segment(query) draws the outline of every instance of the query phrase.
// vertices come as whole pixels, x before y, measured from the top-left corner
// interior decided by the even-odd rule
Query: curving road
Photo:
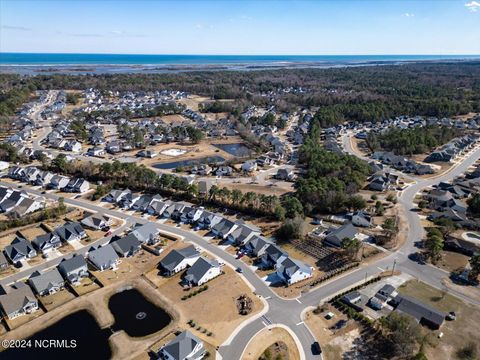
[[[234,267],[241,267],[245,278],[255,290],[256,294],[264,298],[268,303],[268,310],[254,320],[247,320],[248,324],[240,327],[232,338],[219,348],[219,352],[222,358],[230,360],[241,359],[242,354],[248,343],[259,331],[268,326],[281,324],[289,328],[298,342],[301,346],[302,359],[320,359],[311,354],[310,347],[315,339],[302,320],[302,315],[305,309],[317,305],[321,302],[377,273],[382,269],[392,268],[394,261],[398,270],[407,273],[424,282],[438,288],[443,288],[442,280],[448,277],[448,273],[429,265],[420,265],[407,258],[410,253],[415,252],[414,242],[422,238],[424,231],[417,213],[413,210],[414,206],[413,201],[417,193],[427,187],[442,181],[448,181],[463,173],[480,158],[480,147],[467,154],[462,162],[452,167],[449,171],[434,178],[426,179],[419,179],[404,189],[398,199],[398,204],[402,207],[409,224],[409,228],[407,240],[401,248],[376,262],[359,268],[303,294],[298,299],[285,299],[278,296],[243,261],[237,259],[217,246],[212,244],[191,230],[187,230],[163,224],[155,223],[160,230],[167,231],[183,237],[189,241],[202,247],[207,251]],[[125,220],[125,226],[115,232],[123,231],[124,227],[128,226],[137,222],[143,223],[148,221],[135,214],[129,214],[122,211],[107,209],[82,199],[73,199],[65,198],[65,203],[99,212]],[[448,291],[468,302],[480,305],[480,301],[453,290]],[[58,195],[51,193],[41,194],[39,190],[29,188],[29,192],[54,200],[58,200]],[[38,267],[33,267],[20,274],[24,276],[30,271],[34,271]],[[13,281],[11,277],[3,280],[2,283]],[[12,183],[0,182],[1,185],[12,186]],[[51,261],[60,261],[62,256]],[[37,265],[44,269],[46,265]],[[54,266],[53,262],[47,266]],[[321,339],[316,339],[321,343]]]

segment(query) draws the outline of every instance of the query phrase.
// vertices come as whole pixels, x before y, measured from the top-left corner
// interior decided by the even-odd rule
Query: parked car
[[[239,273],[243,273],[243,272],[242,268],[239,267],[235,270]]]
[[[313,355],[320,355],[322,352],[320,345],[317,341],[313,342],[311,349]]]

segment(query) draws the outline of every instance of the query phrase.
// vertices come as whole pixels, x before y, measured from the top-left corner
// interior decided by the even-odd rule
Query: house
[[[348,304],[356,304],[360,302],[362,298],[361,294],[357,291],[353,291],[347,294],[342,297],[342,301]]]
[[[43,208],[44,204],[41,202],[34,199],[26,198],[25,196],[20,202],[11,212],[15,217],[19,218],[36,211]]]
[[[261,267],[266,269],[270,268],[274,268],[276,266],[277,262],[281,257],[286,256],[288,257],[288,254],[284,251],[275,245],[273,244],[269,244],[265,249],[263,253],[260,257],[260,263]]]
[[[220,177],[223,176],[231,176],[233,172],[233,168],[229,166],[219,166],[215,171],[215,175]]]
[[[38,174],[36,179],[35,181],[35,185],[40,186],[47,186],[51,181],[55,174],[52,173],[47,171],[43,171]]]
[[[188,267],[193,265],[198,259],[200,257],[200,253],[197,251],[193,245],[191,245],[184,248],[178,250],[176,249],[173,250],[162,259],[159,264],[163,272],[167,276],[171,276]]]
[[[198,338],[194,335],[188,331],[184,331],[178,335],[171,341],[162,347],[157,354],[159,359],[170,360],[200,360],[205,356],[206,352],[203,342]]]
[[[263,238],[259,236],[254,235],[245,245],[245,249],[247,253],[254,257],[262,256],[266,249],[271,243],[267,241]]]
[[[159,235],[160,231],[156,226],[154,223],[150,222],[142,225],[137,225],[131,233],[132,234],[136,237],[136,239],[142,243],[146,243],[151,245],[157,243],[159,239]]]
[[[78,222],[68,222],[54,230],[55,232],[63,242],[68,242],[77,241],[87,236],[86,232]]]
[[[212,185],[210,181],[200,180],[197,185],[198,190],[198,194],[202,197],[208,196]]]
[[[64,286],[64,280],[61,275],[57,268],[55,268],[42,274],[41,275],[38,271],[32,274],[28,281],[30,285],[37,294],[41,296],[51,295],[61,290]]]
[[[61,190],[65,188],[69,183],[71,179],[65,176],[58,175],[54,175],[47,186],[48,188],[52,189]]]
[[[6,256],[14,263],[25,260],[35,257],[37,253],[30,242],[24,238],[19,237],[17,236],[11,243],[11,244],[5,247],[4,251]]]
[[[90,188],[90,185],[88,181],[84,179],[80,178],[74,178],[73,180],[72,178],[64,189],[65,192],[86,193]]]
[[[442,325],[445,319],[446,314],[433,308],[428,305],[423,303],[416,299],[405,295],[397,295],[394,300],[396,305],[395,310],[396,311],[409,315],[416,319],[419,323],[428,327],[435,330],[439,329]]]
[[[73,140],[69,141],[67,141],[64,146],[64,149],[67,151],[76,152],[80,152],[82,146],[80,142]]]
[[[108,216],[101,214],[96,213],[98,214],[93,214],[88,216],[83,219],[82,219],[80,223],[84,226],[95,230],[100,230],[111,225],[112,224],[112,220]]]
[[[92,147],[88,149],[86,154],[88,155],[86,156],[91,156],[95,157],[104,155],[105,154],[105,150],[103,148],[97,147]]]
[[[247,161],[241,165],[241,170],[245,172],[253,172],[257,170],[257,162],[253,161]]]
[[[71,258],[62,260],[58,266],[58,270],[67,281],[72,284],[77,285],[79,284],[81,279],[89,276],[88,267],[87,263],[84,257],[79,255],[76,255]]]
[[[352,239],[356,237],[358,233],[355,227],[351,223],[347,223],[337,228],[331,229],[328,232],[324,240],[324,242],[331,246],[338,247],[342,247],[342,242],[345,238]]]
[[[149,204],[146,210],[148,214],[152,215],[161,216],[162,216],[165,210],[173,204],[170,200],[166,200],[164,201],[156,201]]]
[[[10,194],[10,196],[4,199],[0,204],[0,212],[5,212],[7,213],[13,210],[17,206],[25,199],[23,198],[27,198],[27,194],[26,193],[22,191],[22,192],[15,190],[13,190]]]
[[[370,215],[364,211],[357,211],[355,212],[349,216],[353,225],[363,227],[368,227],[372,226],[372,219]]]
[[[125,197],[127,194],[131,194],[131,192],[129,189],[121,190],[114,190],[116,189],[112,190],[102,199],[105,201],[112,203],[119,203],[121,199]]]
[[[135,155],[139,157],[149,158],[153,158],[157,156],[158,154],[158,153],[152,150],[141,150]]]
[[[298,260],[292,258],[287,255],[279,258],[276,265],[276,273],[279,278],[288,285],[291,285],[295,283],[312,277],[313,272],[313,268]]]
[[[279,168],[275,176],[276,179],[286,181],[292,181],[295,179],[295,175],[292,169]]]
[[[21,285],[6,294],[0,296],[0,305],[4,313],[10,320],[22,315],[29,314],[35,312],[38,308],[38,302],[30,287],[24,284]]]
[[[37,250],[43,252],[41,253],[46,254],[55,249],[61,247],[62,243],[60,238],[55,232],[51,232],[46,234],[37,236],[32,242],[32,244]]]
[[[201,215],[197,221],[197,226],[201,229],[210,229],[223,220],[222,216],[208,211],[204,211]]]
[[[140,249],[143,242],[139,241],[133,233],[131,233],[115,241],[111,242],[111,244],[115,251],[122,257],[129,257],[135,255]]]
[[[238,224],[230,220],[224,218],[223,220],[222,220],[211,228],[211,230],[214,235],[214,236],[226,239],[231,232],[232,232],[237,228]]]
[[[228,235],[227,239],[237,245],[244,245],[255,235],[260,235],[260,229],[255,226],[237,222],[237,227]]]
[[[9,268],[10,265],[9,264],[6,257],[5,257],[4,253],[0,251],[0,272]]]
[[[116,270],[120,260],[117,254],[111,244],[109,244],[102,247],[100,247],[88,253],[88,259],[98,270],[103,271],[109,269]]]
[[[130,208],[136,204],[136,203],[140,198],[141,197],[140,194],[134,193],[133,193],[129,191],[119,200],[117,204],[122,208],[126,208],[124,209]]]
[[[199,257],[195,262],[187,271],[184,280],[190,285],[194,285],[199,286],[220,275],[221,273],[221,268],[219,263],[215,260],[210,260],[203,257]]]
[[[200,218],[204,211],[203,207],[198,208],[194,207],[196,208],[191,208],[188,212],[184,212],[181,217],[181,221],[188,224],[192,224],[196,222]]]

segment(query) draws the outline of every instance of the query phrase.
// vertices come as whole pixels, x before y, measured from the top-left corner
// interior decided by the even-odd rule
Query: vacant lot
[[[294,341],[290,334],[284,328],[275,328],[269,329],[265,328],[265,329],[256,334],[245,350],[243,355],[242,360],[257,360],[264,352],[267,348],[276,343],[282,343],[286,346],[288,355],[288,360],[296,360],[300,359],[300,354]]]
[[[428,358],[437,360],[450,359],[455,358],[455,352],[464,346],[470,341],[478,340],[478,335],[480,332],[480,308],[466,303],[444,291],[438,290],[416,280],[411,280],[403,285],[398,289],[401,294],[412,296],[426,303],[439,310],[447,312],[456,311],[456,321],[446,321],[440,330],[445,335],[440,339],[436,336],[439,331],[427,332],[433,334],[429,337],[426,352]]]
[[[193,320],[198,325],[214,334],[210,337],[206,336],[203,332],[189,328],[194,334],[217,346],[224,342],[237,326],[247,318],[238,314],[238,310],[236,306],[236,299],[243,294],[247,294],[253,301],[253,309],[252,314],[261,310],[263,306],[261,302],[257,297],[253,295],[250,289],[238,275],[233,270],[226,266],[224,266],[223,270],[225,274],[218,276],[207,283],[209,289],[186,300],[181,300],[182,296],[189,293],[180,284],[181,274],[177,274],[170,278],[166,279],[157,275],[155,277],[163,279],[155,283],[159,285],[158,291],[164,295],[175,308],[180,312],[180,324],[186,324],[189,320]],[[149,274],[149,280],[153,274]]]

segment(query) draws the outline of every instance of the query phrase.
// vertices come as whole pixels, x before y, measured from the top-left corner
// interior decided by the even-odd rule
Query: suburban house
[[[96,267],[98,270],[103,271],[109,269],[116,270],[120,260],[117,254],[111,244],[110,244],[100,247],[95,250],[88,252],[88,258],[92,265]]]
[[[126,236],[112,242],[111,244],[115,251],[122,257],[129,257],[135,255],[140,249],[142,244],[141,240],[140,242],[132,232]]]
[[[271,244],[269,244],[265,249],[263,253],[260,257],[260,264],[262,268],[274,268],[276,265],[278,260],[282,257],[288,257],[288,254],[284,251],[275,245]]]
[[[416,299],[408,296],[402,295],[397,295],[394,300],[395,304],[396,304],[395,311],[401,312],[411,316],[416,319],[419,323],[435,330],[440,328],[445,320],[446,314],[433,308],[428,305],[423,303]]]
[[[324,242],[328,245],[336,247],[342,247],[342,242],[345,238],[352,239],[356,237],[358,233],[355,227],[351,223],[347,223],[337,228],[331,229],[327,232]]]
[[[88,216],[81,220],[81,224],[89,228],[96,230],[100,230],[111,225],[112,221],[108,216],[101,214],[96,213],[98,214],[93,214]]]
[[[44,254],[46,254],[52,250],[61,247],[62,243],[60,238],[55,232],[51,232],[46,234],[37,236],[32,242],[32,244],[36,249]]]
[[[84,257],[79,255],[76,255],[69,259],[62,260],[58,266],[59,271],[66,280],[70,283],[74,285],[78,285],[81,279],[89,276],[88,267],[87,263]]]
[[[32,274],[28,281],[30,285],[37,294],[41,296],[50,295],[55,293],[59,291],[63,288],[64,284],[64,280],[61,275],[57,268],[55,268],[42,274],[38,272],[38,271]]]
[[[193,207],[187,212],[182,213],[180,220],[181,221],[188,224],[192,224],[196,222],[201,216],[203,214],[204,210],[202,207],[198,208],[197,207]]]
[[[244,172],[250,173],[253,172],[257,170],[257,162],[255,161],[250,160],[248,161],[247,161],[241,165],[241,170]]]
[[[161,201],[156,201],[152,203],[149,204],[146,210],[148,214],[152,215],[161,216],[162,216],[165,210],[170,207],[173,203],[169,200],[163,200]]]
[[[159,359],[170,360],[198,360],[202,359],[205,355],[206,351],[203,342],[197,337],[188,331],[184,331],[178,335],[171,341],[162,347],[157,354]]]
[[[349,215],[349,217],[353,225],[363,227],[368,227],[372,226],[372,219],[371,215],[364,211],[357,211]]]
[[[35,257],[37,253],[30,242],[24,238],[19,237],[17,236],[11,243],[10,245],[6,246],[4,250],[5,254],[13,263],[17,263],[17,262]]]
[[[65,192],[83,193],[87,192],[90,188],[90,185],[88,181],[84,179],[80,178],[74,178],[73,180],[72,178],[64,189]]]
[[[0,305],[4,313],[9,319],[13,319],[19,316],[32,313],[38,310],[38,302],[30,287],[24,284],[22,284],[6,294],[0,296]]]
[[[199,286],[220,275],[221,273],[221,268],[219,263],[215,260],[210,260],[203,257],[199,257],[195,262],[187,271],[184,280],[187,284]]]
[[[135,236],[138,241],[152,245],[158,242],[160,230],[158,229],[154,223],[150,222],[142,225],[137,224],[131,233],[131,234]]]
[[[47,186],[47,187],[51,189],[55,189],[59,190],[63,189],[69,184],[70,180],[68,177],[60,175],[54,175]]]
[[[214,235],[214,236],[219,237],[225,239],[229,236],[228,235],[236,229],[238,225],[234,222],[230,220],[223,218],[223,220],[222,220],[212,227],[211,230]]]
[[[222,216],[208,211],[204,211],[197,221],[197,226],[201,229],[210,229],[223,220]]]
[[[116,189],[112,190],[102,199],[104,200],[111,203],[117,203],[128,194],[130,193],[131,195],[131,191],[129,189],[121,190],[114,190]]]
[[[259,236],[255,235],[245,244],[245,248],[246,252],[250,254],[251,256],[256,257],[263,255],[266,249],[271,243],[266,241],[265,239]]]
[[[227,239],[237,245],[244,245],[255,235],[259,236],[261,232],[258,227],[252,225],[248,225],[244,223],[236,225],[238,226],[228,235]]]
[[[178,250],[176,249],[173,250],[162,259],[159,264],[163,272],[167,276],[171,276],[188,267],[193,265],[199,258],[200,254],[193,245],[191,245],[184,248]]]
[[[16,207],[12,210],[12,214],[18,218],[19,218],[36,211],[43,208],[45,204],[37,200],[24,197]]]
[[[287,255],[279,258],[276,265],[276,273],[279,278],[288,285],[294,284],[295,283],[312,277],[313,272],[313,268],[300,261],[292,258]]]
[[[54,230],[55,232],[60,238],[64,242],[68,242],[77,241],[87,236],[86,232],[78,222],[68,222]]]

